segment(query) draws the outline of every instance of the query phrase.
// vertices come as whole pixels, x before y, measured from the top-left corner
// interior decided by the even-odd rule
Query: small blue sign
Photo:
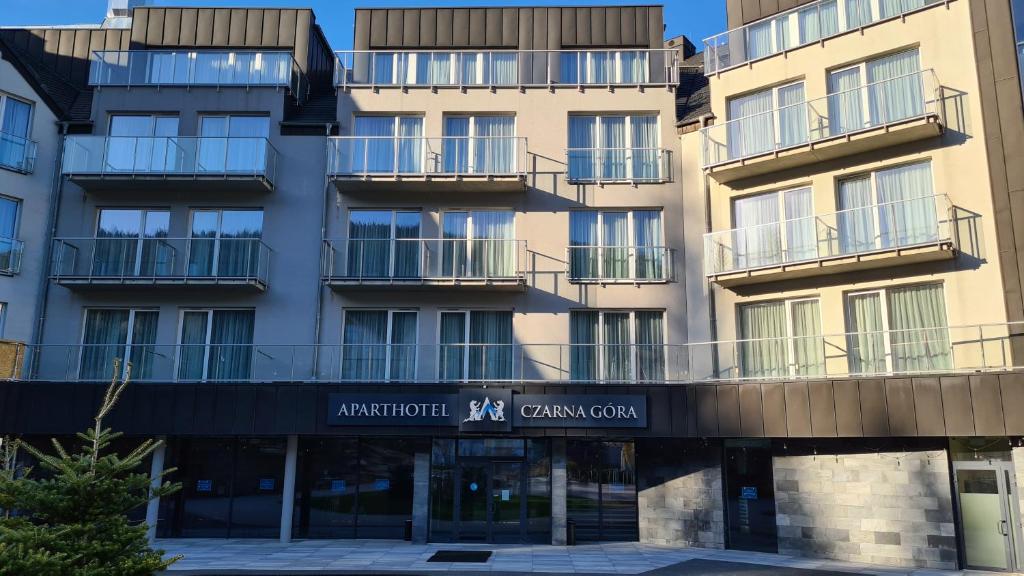
[[[339,493],[345,491],[346,487],[346,482],[343,480],[332,480],[330,484],[330,491]]]
[[[378,491],[387,491],[390,487],[390,479],[376,479],[373,484],[374,489]]]
[[[758,499],[758,492],[757,487],[743,486],[741,490],[740,498],[746,500],[754,500]]]
[[[470,491],[475,492],[478,490],[478,485],[476,482],[472,482],[469,486]]]
[[[212,492],[212,480],[206,479],[202,479],[196,481],[196,492]]]
[[[258,484],[259,490],[264,491],[270,491],[274,490],[275,484],[275,478],[260,478]]]

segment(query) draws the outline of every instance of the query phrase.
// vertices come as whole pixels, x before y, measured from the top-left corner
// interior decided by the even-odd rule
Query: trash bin
[[[572,520],[568,520],[566,530],[566,544],[571,546],[576,544],[576,523]]]
[[[404,523],[404,541],[412,541],[413,527],[412,520],[406,520]]]

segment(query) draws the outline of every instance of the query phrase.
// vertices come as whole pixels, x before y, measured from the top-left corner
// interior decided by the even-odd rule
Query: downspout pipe
[[[329,188],[330,184],[328,172],[330,160],[330,150],[326,139],[324,149],[324,155],[325,167],[324,174],[323,201],[321,207],[321,229],[319,242],[321,249],[317,282],[316,281],[317,291],[314,333],[313,357],[311,378],[317,379],[319,374],[319,356],[324,288],[322,280],[324,260],[324,240],[326,236],[327,221],[329,208],[328,207]],[[332,132],[332,123],[325,123],[325,138],[329,139]]]

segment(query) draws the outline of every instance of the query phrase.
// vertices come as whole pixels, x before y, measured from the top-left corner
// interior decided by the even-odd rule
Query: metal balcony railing
[[[24,249],[24,242],[13,238],[0,237],[0,274],[6,274],[11,275],[20,273]]]
[[[148,50],[94,51],[90,65],[89,84],[93,86],[153,86],[226,87],[230,86],[251,87],[282,87],[288,89],[301,100],[307,88],[304,75],[290,52],[271,51],[221,50],[181,50]]]
[[[788,380],[875,376],[965,374],[1024,369],[1020,356],[1024,345],[1024,323],[1007,323],[733,340],[676,345],[655,343],[635,344],[425,344],[275,345],[248,344],[174,345],[150,344],[51,345],[18,347],[10,374],[0,374],[0,378],[57,381],[110,381],[113,358],[126,358],[133,364],[132,379],[137,382],[341,382],[476,383],[643,384],[732,382],[748,380]]]
[[[657,148],[567,148],[566,153],[567,162],[566,179],[572,183],[595,183],[599,184],[620,182],[651,183],[671,182],[673,178],[672,169],[672,150]]]
[[[773,153],[829,139],[923,117],[936,116],[942,121],[942,88],[932,69],[907,74],[828,95],[824,97],[798,103],[708,126],[702,129],[703,165],[707,168],[730,162]]]
[[[233,283],[257,285],[264,288],[268,284],[271,249],[258,238],[208,238],[200,237],[184,238],[95,237],[91,238],[55,238],[51,276],[57,282],[81,284],[118,284],[153,285]]]
[[[527,167],[527,138],[515,136],[453,136],[431,137],[351,136],[339,136],[328,138],[328,174],[335,177],[428,177],[526,177]]]
[[[705,274],[709,276],[789,265],[928,245],[957,247],[955,219],[955,208],[945,194],[872,205],[830,213],[780,221],[773,223],[708,233],[704,235]]]
[[[37,143],[24,137],[6,132],[0,131],[0,167],[24,173],[33,173],[37,154]]]
[[[948,1],[946,0],[859,0],[855,2],[831,0],[817,0],[752,23],[704,39],[705,73],[711,75],[747,63],[820,41],[885,20],[899,17],[911,12]]]
[[[106,136],[78,135],[65,138],[62,173],[69,176],[154,177],[221,178],[258,178],[273,183],[276,173],[278,153],[266,137],[191,137],[185,136],[157,137]]]
[[[673,249],[662,246],[585,246],[580,245],[567,247],[566,271],[570,282],[579,283],[648,283],[672,281],[674,277]]]
[[[676,85],[678,81],[678,52],[670,49],[619,49],[615,50],[435,51],[428,50],[406,51],[336,51],[335,84],[343,89],[354,86],[447,87],[615,86]]]
[[[434,282],[443,283],[479,281],[485,283],[524,282],[527,271],[526,241],[511,239],[450,239],[393,238],[389,239],[340,239],[324,241],[323,280],[358,283],[411,283]]]

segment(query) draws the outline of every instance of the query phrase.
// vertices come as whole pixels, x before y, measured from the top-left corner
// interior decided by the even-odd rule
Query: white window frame
[[[786,374],[791,377],[797,377],[796,351],[792,309],[793,305],[797,303],[814,301],[818,303],[819,316],[818,335],[824,339],[821,310],[821,297],[816,295],[784,299],[775,299],[741,303],[737,305],[736,316],[736,325],[737,343],[746,340],[742,337],[744,333],[741,309],[744,307],[780,303],[784,303],[784,308],[786,335]],[[741,377],[747,377],[743,375],[744,368],[737,360],[736,364]],[[827,370],[826,366],[822,364],[823,372],[819,377],[825,377]],[[828,361],[823,349],[823,364]],[[809,378],[814,378],[819,376],[802,376]],[[735,346],[737,354],[740,347]]]
[[[779,95],[780,90],[796,86],[801,86],[804,94],[803,104],[807,104],[806,82],[804,79],[800,79],[733,96],[727,99],[726,107],[727,111],[730,109],[732,101],[740,98],[744,98],[768,92],[771,92],[771,103],[769,112],[772,116],[773,134],[773,149],[777,149],[782,146],[780,135],[782,134],[781,109]],[[746,118],[750,118],[754,115],[748,115],[735,118],[728,117],[727,122]],[[789,105],[792,107],[800,106],[801,104]]]
[[[416,214],[420,220],[420,264],[420,274],[424,273],[422,269],[424,263],[423,254],[424,249],[422,235],[423,230],[422,219],[422,209],[385,208],[379,209],[371,207],[349,208],[346,235],[347,241],[364,241],[369,239],[351,238],[352,214],[363,212],[390,213],[390,224],[389,235],[390,245],[388,273],[390,278],[394,278],[396,249],[398,245],[396,234],[397,216],[401,213]],[[346,246],[346,266],[348,263],[349,252]],[[413,239],[402,239],[404,243]]]
[[[871,99],[869,95],[869,87],[867,69],[868,64],[883,58],[897,54],[912,52],[916,54],[918,65],[918,73],[922,72],[920,47],[914,47],[880,55],[849,65],[827,70],[826,75],[826,87],[830,85],[833,74],[844,72],[856,69],[858,72],[859,86],[857,94],[861,110],[863,125],[860,129],[875,128],[884,125],[889,122],[876,121],[872,116],[871,105]],[[872,0],[872,7],[873,15],[877,17],[879,6],[877,0]],[[849,134],[858,130],[850,130],[841,134]],[[840,4],[844,5],[845,10],[845,2],[841,0]],[[843,93],[830,93],[829,96]],[[831,101],[827,104],[831,107]]]
[[[131,351],[133,338],[136,313],[141,312],[153,312],[157,314],[157,322],[159,322],[159,308],[106,306],[93,306],[83,308],[83,313],[79,340],[83,352],[89,344],[85,343],[85,333],[90,311],[96,310],[129,311],[127,330],[125,340],[121,345],[123,350],[122,354],[121,377],[124,378],[128,373],[128,361]],[[6,303],[4,303],[0,315],[0,322],[6,321]],[[82,359],[80,354],[77,369],[80,373],[82,366]]]
[[[468,271],[471,267],[474,257],[472,253],[474,240],[487,240],[475,237],[475,231],[473,214],[477,212],[507,212],[512,214],[513,223],[512,238],[505,241],[515,242],[517,238],[517,221],[515,209],[497,208],[453,208],[440,211],[439,239],[443,249],[444,242],[457,239],[444,239],[445,221],[445,215],[465,213],[467,221],[465,242],[465,265]],[[518,273],[520,265],[518,251],[518,246],[514,250],[515,269],[513,272]],[[453,274],[453,278],[462,278]],[[450,278],[442,273],[442,277]],[[441,273],[446,272],[441,269]]]
[[[342,344],[341,364],[339,368],[339,376],[345,361],[345,352],[349,346],[360,346],[356,344],[346,344],[345,339],[345,328],[348,323],[348,312],[387,312],[387,324],[384,347],[386,351],[383,382],[392,382],[390,371],[393,348],[392,340],[393,330],[393,316],[397,313],[412,313],[415,317],[413,352],[413,370],[414,380],[418,373],[419,347],[419,337],[420,317],[419,310],[414,308],[343,308],[341,340]]]
[[[882,246],[883,232],[882,228],[881,211],[883,206],[889,206],[895,203],[884,204],[880,202],[877,181],[878,173],[906,166],[927,165],[931,181],[932,194],[929,198],[935,199],[937,187],[931,157],[928,158],[899,163],[878,168],[870,171],[853,174],[836,179],[835,190],[835,199],[836,213],[849,211],[854,209],[841,209],[841,184],[844,182],[868,179],[871,193],[871,204],[858,210],[870,209],[874,236],[871,240],[872,250],[869,252],[892,250],[905,247],[900,245]],[[936,238],[940,236],[939,226],[941,216],[936,205]],[[842,240],[842,233],[839,233],[839,239]],[[863,254],[867,252],[856,252],[856,254]],[[838,221],[836,225],[838,233]]]
[[[400,168],[400,145],[402,138],[400,134],[401,119],[414,118],[421,120],[421,134],[416,153],[418,154],[421,172],[428,172],[428,160],[425,152],[427,139],[422,130],[425,126],[425,115],[408,113],[398,114],[368,114],[354,114],[352,122],[352,137],[357,140],[361,138],[367,139],[376,137],[356,133],[355,127],[357,118],[389,118],[393,120],[393,126],[391,140],[393,144],[393,153],[392,162],[394,174],[405,174]],[[367,165],[369,158],[365,158],[364,162],[363,171],[368,172]],[[365,141],[363,147],[368,146]],[[388,137],[379,137],[383,139]]]
[[[638,148],[634,146],[632,124],[634,117],[656,117],[656,132],[657,140],[654,144],[653,150],[660,153],[661,149],[661,117],[660,113],[636,112],[614,112],[612,113],[570,113],[570,116],[595,118],[593,140],[597,145],[590,149],[595,152],[593,162],[593,181],[599,183],[634,182],[633,167],[633,154],[635,150],[649,150],[650,148]],[[621,178],[605,178],[602,169],[602,164],[607,150],[621,150],[617,148],[609,148],[602,146],[601,138],[603,121],[607,118],[624,118],[624,128],[625,146],[621,149],[626,153],[625,164],[625,176]],[[667,178],[667,174],[662,174],[660,163],[658,167],[660,180]],[[568,150],[589,150],[585,148],[574,148],[570,146]],[[572,179],[569,181],[590,181],[587,179]],[[571,135],[567,134],[567,141],[571,141]]]
[[[99,236],[102,217],[104,211],[136,211],[139,217],[137,234],[133,238],[136,244],[135,255],[135,264],[132,272],[135,277],[141,275],[142,259],[145,240],[150,239],[146,237],[146,231],[147,219],[150,214],[164,213],[168,214],[168,228],[170,228],[170,209],[155,207],[137,208],[109,206],[99,206],[97,210],[93,237],[94,247],[100,240],[111,240],[123,238],[105,238]],[[90,264],[90,276],[94,275],[95,257]],[[159,238],[153,238],[150,240],[159,240]]]
[[[787,194],[808,190],[812,199],[811,212],[806,218],[812,218],[816,217],[814,198],[814,190],[811,184],[789,187],[784,189],[769,191],[734,197],[730,199],[731,223],[732,229],[736,230],[747,229],[739,227],[736,223],[737,212],[736,207],[737,201],[763,196],[776,195],[778,221],[774,224],[779,225],[780,245],[783,256],[782,264],[788,264],[795,261],[785,257],[789,252],[788,237],[790,222],[794,220],[787,218],[785,201]]]
[[[464,351],[463,358],[463,365],[460,376],[456,381],[463,382],[468,381],[470,353],[471,347],[470,339],[472,314],[483,312],[505,312],[509,314],[512,321],[512,331],[509,346],[515,345],[515,311],[510,309],[454,308],[452,309],[442,309],[438,310],[435,340],[438,345],[437,363],[435,369],[436,376],[434,380],[441,381],[441,362],[440,362],[442,346],[462,346]],[[441,341],[442,318],[446,314],[461,314],[465,317],[462,344],[448,344]],[[515,360],[514,355],[510,354],[512,364],[510,368],[514,377]]]
[[[13,100],[29,105],[29,117],[26,130],[26,134],[22,135],[16,134],[10,134],[13,136],[23,138],[26,140],[31,140],[34,126],[35,104],[33,101],[14,95],[8,92],[0,91],[0,129],[2,129],[2,120],[4,117],[8,100]]]
[[[260,237],[253,239],[262,242],[264,209],[260,208],[232,208],[210,207],[195,207],[190,209],[187,246],[185,257],[186,274],[191,263],[192,244],[194,240],[213,240],[214,244],[213,253],[211,261],[211,276],[215,277],[219,276],[219,259],[223,226],[223,216],[225,212],[257,212],[261,213],[260,230]],[[216,232],[214,238],[194,237],[194,219],[197,212],[214,212],[217,216]]]
[[[475,134],[475,128],[476,120],[481,117],[513,117],[513,133],[511,137],[513,140],[511,164],[511,173],[519,172],[518,143],[518,116],[513,113],[496,113],[474,112],[472,113],[444,113],[442,120],[442,128],[447,118],[468,118],[466,157],[466,171],[464,175],[479,176],[487,173],[478,170],[475,165],[477,136]],[[442,147],[445,138],[459,138],[442,132]]]
[[[605,340],[605,314],[628,314],[629,336],[629,365],[630,378],[635,381],[638,376],[638,347],[636,335],[637,312],[656,312],[662,314],[662,348],[667,347],[667,326],[665,309],[617,309],[613,308],[605,309],[570,309],[570,316],[574,313],[598,313],[597,340],[593,345],[596,349],[595,362],[597,362],[597,381],[607,381],[605,370],[606,345]],[[666,361],[662,368],[667,373],[667,362],[668,356],[666,352],[665,357]],[[577,345],[591,346],[591,344],[574,343],[570,342],[570,346]],[[667,375],[662,373],[662,380]]]
[[[661,206],[656,208],[592,209],[570,210],[570,222],[573,213],[596,213],[597,217],[596,227],[598,252],[597,253],[598,267],[597,276],[593,277],[575,278],[576,282],[599,281],[635,283],[663,282],[663,279],[638,279],[636,272],[636,255],[640,246],[636,244],[634,213],[638,211],[651,212],[658,211],[661,224],[660,228],[661,234],[657,244],[643,247],[666,249],[664,210]],[[603,267],[604,260],[601,256],[603,248],[622,248],[627,250],[630,275],[625,278],[614,278],[607,275]],[[627,244],[622,246],[614,246],[605,244],[604,237],[604,216],[609,213],[614,214],[626,213],[627,217]],[[570,226],[570,249],[572,249],[571,239],[572,231]],[[666,259],[665,266],[671,265]],[[567,262],[567,266],[571,266],[571,262]]]
[[[202,377],[199,381],[204,382],[208,380],[209,376],[208,372],[211,347],[212,322],[214,313],[218,311],[251,311],[253,315],[253,330],[255,334],[255,308],[249,308],[213,307],[215,308],[180,308],[179,313],[176,342],[176,348],[174,368],[174,379],[178,380],[180,372],[180,355],[182,348],[182,332],[184,325],[184,317],[186,313],[205,313],[207,318],[203,347],[204,351]],[[253,349],[255,352],[255,344],[252,344]],[[189,346],[198,346],[193,344]]]

